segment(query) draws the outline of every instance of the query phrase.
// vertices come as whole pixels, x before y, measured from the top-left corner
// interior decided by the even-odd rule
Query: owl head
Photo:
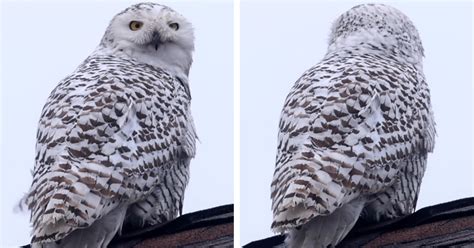
[[[194,35],[192,25],[180,14],[168,7],[153,3],[141,3],[132,6],[117,14],[111,21],[106,31],[99,47],[114,53],[130,57],[140,62],[159,67],[178,77],[183,76],[187,78],[192,61],[192,54],[194,50]]]
[[[360,44],[364,44],[380,52],[386,53],[397,58],[402,61],[414,64],[420,64],[424,55],[424,51],[420,37],[418,32],[414,25],[409,18],[400,11],[390,6],[382,4],[363,4],[354,7],[341,15],[333,24],[329,40],[330,50],[334,50],[347,46],[360,46]]]

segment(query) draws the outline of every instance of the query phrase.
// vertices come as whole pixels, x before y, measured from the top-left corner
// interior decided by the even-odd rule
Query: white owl
[[[359,218],[374,221],[402,216],[411,213],[415,208],[420,185],[427,164],[427,153],[434,150],[435,127],[428,88],[422,69],[423,47],[418,33],[412,22],[401,12],[389,6],[378,4],[365,4],[354,7],[340,16],[332,26],[328,51],[322,61],[305,72],[295,84],[285,102],[280,120],[276,164],[271,190],[273,218],[272,230],[287,233],[286,244],[291,247],[318,247],[335,246],[345,237]]]
[[[180,14],[165,6],[152,3],[142,3],[131,6],[118,14],[111,21],[99,46],[73,73],[60,82],[48,98],[40,118],[37,139],[35,164],[31,188],[24,200],[31,213],[33,247],[106,247],[117,232],[121,231],[122,227],[134,228],[166,222],[174,218],[181,212],[185,188],[189,178],[189,162],[194,157],[196,135],[190,109],[191,97],[188,84],[188,75],[192,61],[192,53],[194,49],[194,37],[192,25]]]

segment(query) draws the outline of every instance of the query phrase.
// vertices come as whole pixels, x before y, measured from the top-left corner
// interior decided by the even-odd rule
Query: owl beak
[[[161,41],[159,33],[156,31],[154,31],[152,35],[152,39],[151,43],[155,49],[156,50],[158,50],[158,48],[161,43]]]

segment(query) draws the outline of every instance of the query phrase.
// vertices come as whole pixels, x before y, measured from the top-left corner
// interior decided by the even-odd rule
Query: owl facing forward
[[[196,135],[190,109],[191,97],[188,84],[188,75],[192,61],[192,53],[194,49],[194,38],[192,25],[182,16],[168,7],[151,3],[140,3],[132,6],[119,13],[113,18],[96,50],[70,75],[60,82],[50,95],[40,117],[37,139],[35,164],[31,188],[24,200],[31,213],[33,247],[106,247],[114,236],[121,231],[122,227],[134,228],[166,222],[176,217],[182,210],[184,193],[189,177],[189,164],[195,153]]]
[[[423,47],[418,33],[412,22],[401,12],[389,6],[378,4],[365,4],[354,7],[340,16],[332,26],[328,51],[322,61],[305,72],[294,85],[284,104],[280,120],[276,164],[271,190],[273,218],[272,230],[286,233],[286,243],[291,247],[320,247],[335,246],[345,237],[360,217],[372,222],[410,214],[415,208],[422,178],[426,167],[428,152],[432,152],[434,147],[435,128],[428,87],[422,69]]]

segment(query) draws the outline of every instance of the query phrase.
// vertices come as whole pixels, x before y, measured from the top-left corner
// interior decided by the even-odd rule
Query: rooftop
[[[400,247],[441,246],[472,247],[474,243],[474,197],[471,197],[427,207],[421,209],[410,215],[393,220],[370,225],[359,221],[348,235],[337,247],[343,248],[350,247]],[[244,246],[244,248],[279,247],[284,247],[284,238],[281,234],[272,237],[252,242]]]
[[[208,247],[212,246],[223,247],[233,247],[233,204],[230,204],[209,209],[199,211],[182,215],[174,220],[162,225],[157,225],[142,229],[132,233],[128,233],[121,236],[116,236],[108,246],[110,248],[155,248],[164,247],[168,248],[179,247]],[[24,246],[24,248],[31,247],[28,245]]]
[[[218,246],[220,247],[233,246],[233,205],[230,204],[183,215],[174,220],[163,225],[154,226],[140,230],[134,233],[125,234],[114,239],[109,246],[111,248],[129,248],[133,247],[137,248],[160,247],[201,247]]]

